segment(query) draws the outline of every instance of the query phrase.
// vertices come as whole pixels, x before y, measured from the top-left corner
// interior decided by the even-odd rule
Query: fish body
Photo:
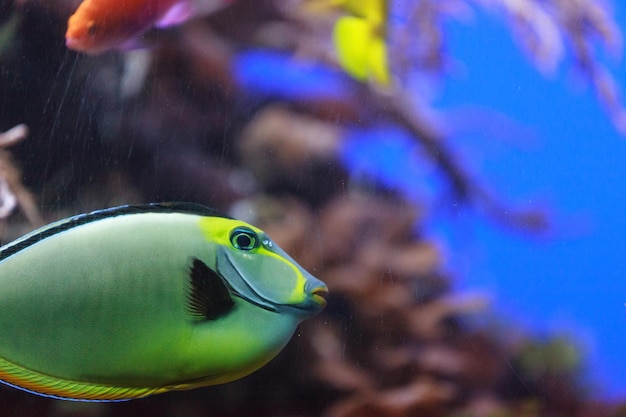
[[[71,49],[87,53],[94,54],[117,48],[130,48],[139,45],[138,38],[145,32],[154,27],[165,27],[179,24],[199,14],[209,14],[233,0],[84,0],[68,20],[68,26],[66,34],[66,46]]]
[[[156,393],[228,382],[251,373],[272,359],[287,343],[299,322],[322,310],[327,286],[306,272],[260,230],[243,222],[222,216],[202,206],[177,203],[119,207],[78,216],[48,225],[0,249],[0,381],[40,394],[66,399],[110,401],[137,398]]]
[[[360,81],[373,81],[382,86],[387,86],[390,82],[390,73],[388,61],[388,48],[386,38],[386,23],[388,12],[388,5],[386,0],[342,0],[337,2],[347,14],[337,19],[333,32],[333,39],[339,63],[344,70],[354,78]]]

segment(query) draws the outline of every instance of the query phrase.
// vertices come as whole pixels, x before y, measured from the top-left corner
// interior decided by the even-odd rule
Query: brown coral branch
[[[28,135],[29,131],[28,127],[24,124],[19,124],[8,130],[0,134],[0,148],[4,148],[9,147],[25,139]]]
[[[0,149],[0,218],[6,218],[13,210],[16,205],[19,205],[30,224],[34,227],[38,227],[43,225],[44,221],[37,207],[34,196],[22,183],[21,178],[21,172],[17,166],[11,154],[4,149]],[[23,140],[28,134],[28,128],[25,124],[20,124],[1,134],[0,135],[0,148],[5,148],[13,145]]]
[[[623,105],[618,86],[613,75],[600,63],[594,45],[595,41],[615,56],[621,55],[622,39],[620,30],[610,15],[607,5],[603,1],[581,0],[554,0],[540,2],[536,0],[471,0],[485,7],[502,9],[511,22],[511,28],[539,69],[548,74],[554,72],[563,59],[565,46],[568,45],[574,60],[574,65],[588,81],[616,127],[622,134],[626,134],[626,111]]]
[[[547,216],[537,209],[520,209],[503,202],[467,172],[447,145],[449,141],[445,133],[433,116],[429,116],[430,111],[426,106],[419,108],[401,90],[387,91],[370,88],[362,93],[369,97],[363,102],[376,103],[376,112],[409,131],[433,160],[448,179],[454,196],[461,202],[475,205],[486,212],[493,219],[505,225],[537,232],[544,231],[549,227]]]

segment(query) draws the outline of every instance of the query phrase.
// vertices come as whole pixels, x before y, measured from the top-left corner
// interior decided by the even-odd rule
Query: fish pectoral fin
[[[159,28],[164,28],[181,24],[192,18],[196,13],[195,8],[191,1],[181,1],[175,4],[166,12],[164,16],[155,23],[155,26]]]
[[[150,48],[150,46],[148,43],[143,40],[139,38],[133,38],[127,40],[120,44],[117,48],[118,49],[122,51],[131,51]]]
[[[85,401],[121,401],[144,397],[150,395],[165,392],[170,389],[163,387],[128,387],[93,383],[63,379],[39,373],[0,358],[0,382],[31,393],[61,399]]]
[[[192,265],[189,269],[190,287],[188,297],[188,311],[195,317],[204,320],[213,320],[217,319],[231,311],[236,306],[232,298],[230,292],[221,276],[206,265],[203,261],[194,257],[192,260]]]

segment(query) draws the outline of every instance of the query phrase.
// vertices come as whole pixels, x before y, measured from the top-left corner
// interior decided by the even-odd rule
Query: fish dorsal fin
[[[190,283],[190,288],[188,296],[188,308],[190,313],[196,318],[203,320],[215,320],[226,314],[234,308],[235,304],[227,287],[222,277],[210,268],[202,261],[194,257],[189,271]]]
[[[164,203],[153,203],[141,205],[127,205],[99,210],[84,214],[80,214],[72,217],[55,222],[33,231],[26,235],[0,248],[0,261],[38,242],[56,234],[89,223],[105,219],[124,215],[148,213],[178,213],[211,217],[231,218],[218,211],[200,204],[183,202],[166,202]]]
[[[194,6],[191,1],[182,1],[176,3],[156,22],[155,26],[159,28],[164,28],[181,24],[189,20],[196,14],[196,10]]]

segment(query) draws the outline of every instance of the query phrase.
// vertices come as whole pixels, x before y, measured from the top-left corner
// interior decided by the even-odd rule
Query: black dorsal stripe
[[[176,202],[166,202],[164,203],[153,203],[142,205],[127,205],[99,210],[84,214],[77,215],[41,228],[12,243],[9,243],[0,250],[0,261],[1,261],[28,247],[49,237],[75,227],[105,219],[125,215],[147,213],[179,213],[212,217],[231,218],[214,209],[196,203]]]
[[[214,320],[226,314],[234,308],[235,304],[226,285],[221,276],[210,268],[202,261],[194,257],[189,271],[190,283],[190,290],[188,296],[188,308],[190,313],[196,318],[204,320]]]

